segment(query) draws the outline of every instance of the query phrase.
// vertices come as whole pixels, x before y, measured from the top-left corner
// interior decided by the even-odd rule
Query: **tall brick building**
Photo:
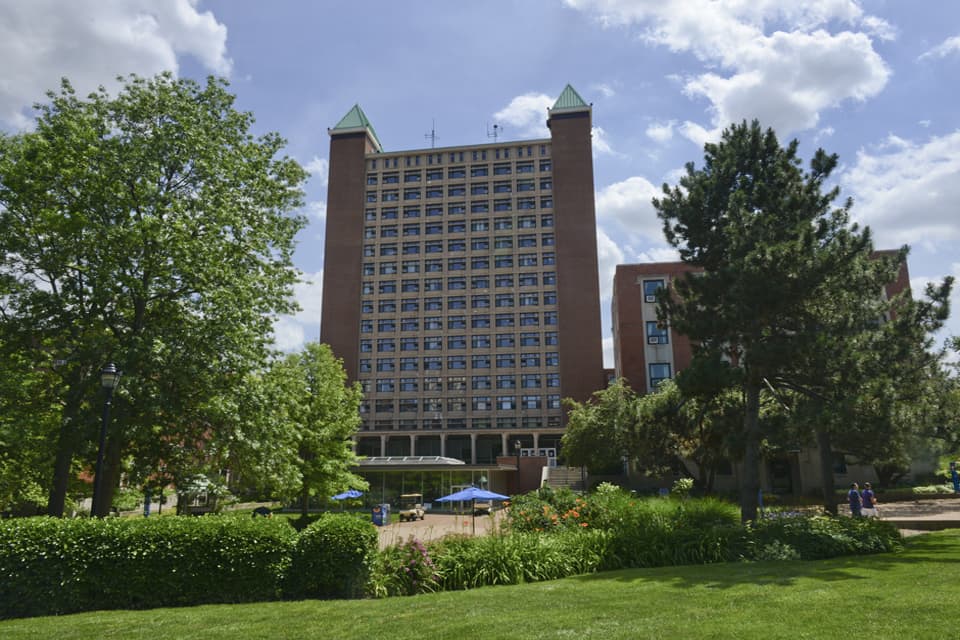
[[[672,282],[690,272],[696,272],[701,269],[682,262],[663,262],[620,265],[616,267],[613,288],[612,308],[615,373],[616,377],[626,378],[634,390],[642,394],[653,391],[661,379],[672,378],[692,361],[692,345],[687,337],[657,322],[656,290],[672,287]],[[895,280],[885,287],[882,295],[892,298],[909,288],[909,274],[907,264],[903,262]],[[874,255],[894,255],[895,250],[876,251]]]
[[[561,397],[584,400],[603,383],[591,135],[591,107],[568,85],[548,113],[549,139],[386,152],[358,104],[330,131],[329,173],[321,337],[344,362],[348,376],[363,385],[362,428],[357,440],[357,452],[369,456],[445,456],[479,466],[514,452],[517,441],[525,448],[558,447],[564,424]]]

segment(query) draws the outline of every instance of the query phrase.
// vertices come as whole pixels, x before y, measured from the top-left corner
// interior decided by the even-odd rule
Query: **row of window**
[[[539,327],[541,322],[541,312],[521,312],[517,323],[517,315],[512,313],[497,313],[492,317],[488,314],[476,314],[471,316],[469,322],[471,329],[485,329],[494,326],[499,328],[519,326],[524,327]],[[377,320],[378,331],[389,332],[396,330],[397,323],[402,332],[423,330],[442,330],[444,327],[443,316],[428,316],[423,318],[422,324],[419,318],[382,318]],[[467,318],[463,315],[451,315],[446,317],[447,330],[467,329]],[[543,325],[548,326],[553,326],[557,324],[557,311],[544,311],[543,316]],[[372,332],[373,320],[361,320],[361,332],[366,333]],[[547,331],[544,335],[544,344],[553,344],[556,340],[555,333]]]
[[[443,185],[435,182],[428,171],[427,178],[426,194],[435,191],[439,193],[436,197],[441,197],[445,185],[447,190],[447,197],[465,196],[469,188],[470,195],[504,194],[519,193],[535,191],[539,185],[539,191],[552,191],[552,177],[548,176],[537,179],[530,178],[526,179],[473,182],[468,183],[464,182]],[[400,182],[397,174],[383,175],[382,182],[387,186],[381,189],[384,195],[388,193],[400,194],[402,188],[389,186]],[[419,195],[415,197],[406,197],[408,193],[421,193],[420,185],[413,187],[403,187],[404,199],[419,199]],[[408,183],[421,183],[420,173],[406,175],[404,181]],[[376,186],[380,179],[375,175],[367,175],[367,186]],[[391,201],[397,198],[380,198],[385,201]],[[375,193],[375,189],[369,189],[368,193]],[[477,175],[487,175],[483,173]]]
[[[552,394],[544,396],[531,394],[532,395],[475,396],[471,398],[420,398],[378,399],[373,402],[363,402],[360,406],[360,414],[367,413],[372,409],[375,413],[412,412],[437,412],[441,411],[460,412],[467,411],[468,407],[474,411],[501,411],[555,409],[561,409],[560,394]]]
[[[469,278],[470,288],[474,290],[480,289],[485,290],[491,288],[491,281],[496,288],[539,287],[541,282],[545,286],[556,285],[556,272],[550,271],[540,274],[536,273],[504,274],[495,275],[492,279],[486,275],[477,275]],[[402,279],[399,284],[399,291],[405,293],[416,293],[422,291],[431,292],[444,290],[444,278],[426,278],[422,279]],[[376,285],[370,281],[363,281],[362,286],[362,295],[397,293],[398,289],[398,284],[396,280],[381,280]],[[446,291],[467,290],[468,279],[464,276],[454,276],[446,278]]]
[[[383,394],[396,391],[407,392],[430,391],[464,391],[468,388],[466,376],[452,376],[450,377],[399,378],[399,385],[396,378],[382,378],[361,380],[362,391],[366,394],[373,389]],[[545,382],[546,388],[558,388],[560,384],[559,373],[543,373],[536,372],[523,374],[475,375],[470,377],[470,389],[475,390],[486,390],[495,388],[500,389],[513,389],[520,388],[526,389],[543,387]]]
[[[419,318],[397,318],[380,318],[375,322],[378,333],[394,333],[399,325],[402,332],[421,330],[421,322]],[[451,330],[467,329],[467,320],[465,315],[446,315],[446,329]],[[444,329],[444,318],[440,316],[428,316],[423,318],[422,327],[427,331]],[[540,325],[540,312],[522,312],[520,316],[519,326],[527,327]],[[486,314],[477,314],[471,317],[470,326],[475,329],[491,328],[491,317]],[[512,314],[496,314],[493,321],[497,327],[515,327],[515,319]],[[520,346],[539,346],[538,333],[520,333]],[[557,345],[557,333],[548,331],[543,334],[543,345]],[[373,333],[374,324],[373,319],[362,319],[361,324],[361,333]],[[556,312],[545,312],[544,325],[556,325]],[[484,336],[473,336],[481,340]],[[480,346],[474,341],[474,347]]]
[[[446,336],[447,350],[467,349],[468,340],[472,349],[490,348],[495,344],[496,348],[537,347],[542,345],[554,346],[558,344],[557,332],[546,332],[542,335],[538,332],[524,332],[519,334],[519,339],[515,333],[479,334],[469,336],[461,335]],[[398,339],[390,338],[380,338],[376,340],[377,352],[394,352],[399,343],[399,351],[420,351],[419,338],[413,337],[402,337]],[[428,336],[423,338],[423,350],[443,350],[444,336]],[[360,353],[373,351],[374,341],[370,339],[360,339]],[[382,332],[393,331],[390,327],[396,325],[393,320],[381,321]]]
[[[417,223],[406,223],[401,226],[394,224],[382,224],[379,228],[379,237],[415,236],[424,235],[438,235],[444,233],[444,223],[440,221],[428,222],[424,225]],[[493,220],[493,230],[498,231],[513,230],[515,225],[517,229],[537,229],[537,215],[520,215],[515,217],[509,216],[498,217]],[[468,225],[466,221],[461,219],[450,219],[446,225],[446,234],[466,233]],[[484,218],[472,220],[469,224],[470,231],[474,233],[489,231],[491,227],[490,220]],[[540,227],[551,228],[555,225],[553,214],[548,213],[539,215]],[[366,226],[364,232],[365,238],[374,238],[378,235],[376,226]],[[367,221],[376,219],[376,210],[367,210]],[[381,211],[381,219],[388,220],[396,219],[384,217]]]
[[[428,240],[424,242],[410,241],[401,243],[393,242],[386,242],[378,245],[370,244],[363,245],[363,257],[373,257],[377,255],[381,257],[403,255],[416,255],[421,253],[466,252],[468,244],[467,240],[463,238],[445,240]],[[536,234],[523,234],[516,236],[494,236],[493,249],[534,248],[538,247],[538,239]],[[491,243],[488,237],[472,239],[469,243],[472,251],[488,253],[491,247]],[[542,233],[539,239],[539,246],[548,247],[555,245],[555,238],[553,233]]]
[[[469,364],[472,370],[491,369],[494,362],[497,368],[515,369],[518,365],[523,368],[555,367],[559,365],[559,356],[557,352],[541,353],[528,353],[474,354],[468,357],[464,355],[450,355],[444,360],[444,356],[400,357],[398,363],[396,358],[377,358],[375,364],[377,372],[412,371],[423,371],[443,371],[446,364],[446,370],[466,370]],[[360,373],[372,373],[375,361],[369,359],[360,359],[359,367]]]
[[[449,296],[445,298],[438,296],[421,298],[400,298],[399,303],[393,298],[379,300],[376,304],[370,300],[362,300],[361,305],[361,313],[372,314],[375,308],[380,313],[413,313],[421,311],[443,311],[445,303],[446,310],[464,310],[468,308],[467,296]],[[491,294],[475,294],[470,296],[469,308],[474,309],[503,308],[535,306],[550,306],[558,304],[556,291],[545,291],[541,293],[537,292],[515,294],[511,293]]]
[[[552,252],[543,252],[540,257],[535,253],[528,253],[488,256],[472,256],[469,261],[471,270],[484,270],[489,269],[492,263],[495,269],[522,267],[552,266],[556,264],[556,254]],[[421,273],[421,262],[417,260],[404,260],[400,265],[395,261],[387,261],[376,264],[371,262],[362,264],[362,276],[387,275],[402,273]],[[443,258],[425,259],[422,264],[422,271],[429,273],[443,272],[446,264],[446,271],[462,271],[467,269],[468,260],[464,257],[450,257],[444,262]]]
[[[535,157],[535,151],[539,151],[539,157],[548,157],[550,153],[550,144],[530,145],[518,146],[477,149],[468,152],[461,151],[439,152],[432,152],[425,155],[414,155],[370,158],[367,162],[367,169],[372,170],[377,170],[378,166],[384,169],[421,166],[421,162],[427,165],[442,165],[445,160],[450,163],[463,163],[467,158],[475,162],[488,160],[488,153],[490,159],[498,160],[516,158],[530,158]]]
[[[378,419],[373,421],[363,420],[361,424],[361,430],[366,431],[398,430],[439,429],[488,429],[511,430],[519,428],[528,429],[557,428],[561,427],[561,416],[523,416],[509,415],[495,418],[487,417],[474,417],[469,420],[463,417],[450,417],[445,420],[441,417],[425,417],[421,420],[411,419],[390,420]]]
[[[401,180],[405,183],[429,182],[447,180],[466,180],[468,173],[471,178],[498,176],[533,174],[538,168],[541,173],[552,172],[552,161],[548,159],[541,159],[538,163],[532,160],[526,161],[496,163],[492,165],[485,164],[477,165],[472,165],[468,168],[464,165],[452,166],[444,170],[439,168],[423,170],[409,170],[402,172],[391,172],[387,171],[380,173],[368,172],[366,181],[368,185],[387,184],[399,184]]]
[[[439,351],[444,349],[444,336],[427,336],[422,339],[422,347],[419,338],[414,337],[388,338],[380,338],[375,341],[371,339],[360,339],[360,353],[371,353],[376,345],[376,352],[417,351],[428,351],[435,350]],[[541,346],[541,337],[538,332],[522,333],[518,342],[516,334],[508,333],[491,335],[485,334],[473,335],[469,337],[469,341],[471,349],[490,349],[495,344],[497,348],[536,347]],[[464,335],[446,336],[446,347],[447,351],[467,349],[468,344],[468,337]],[[547,332],[543,339],[546,345],[551,346],[557,345],[557,332]]]
[[[492,207],[489,200],[475,201],[470,203],[470,213],[487,213],[491,211],[514,211],[514,199],[494,199]],[[533,197],[517,197],[516,202],[516,211],[537,209],[537,199]],[[462,215],[467,212],[466,203],[460,202],[449,205],[447,210],[448,215]],[[427,188],[424,197],[428,199],[443,198],[443,192],[442,187]],[[401,200],[398,191],[385,191],[381,198],[383,202],[393,202]],[[403,199],[408,201],[421,199],[420,190],[404,190]],[[553,198],[549,196],[541,196],[539,200],[540,209],[549,209],[553,207]],[[426,207],[426,217],[442,215],[442,207]],[[368,192],[366,196],[366,203],[374,203],[378,201],[376,192]],[[460,197],[466,194],[462,191],[451,189],[447,197]],[[419,217],[417,211],[410,209],[409,214],[405,218]]]
[[[442,217],[446,211],[442,205],[429,205],[423,208],[416,206],[403,207],[402,213],[397,207],[384,207],[379,210],[379,218],[383,221],[398,220],[402,214],[402,219],[417,219],[421,217]],[[466,204],[462,202],[449,204],[446,208],[447,216],[459,216],[465,214],[467,210]],[[471,213],[485,213],[490,211],[489,201],[476,201],[471,204]],[[485,220],[478,220],[471,224],[471,231],[482,231],[489,228],[489,222]],[[377,221],[378,208],[366,208],[364,216],[366,221]],[[552,208],[552,198],[545,197],[540,199],[542,208]],[[541,220],[548,220],[549,224],[544,223],[540,226],[552,226],[552,214],[548,213],[541,216]],[[529,214],[515,216],[517,220],[529,219]],[[499,218],[504,224],[511,219],[511,215]],[[524,209],[531,208],[524,200]],[[504,209],[509,212],[513,209]],[[510,228],[508,225],[502,228]]]

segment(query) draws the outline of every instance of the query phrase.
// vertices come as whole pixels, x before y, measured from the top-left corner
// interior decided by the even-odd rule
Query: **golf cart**
[[[423,520],[425,517],[425,512],[422,503],[422,494],[417,493],[415,494],[404,494],[400,496],[400,507],[398,514],[400,521],[414,521],[418,519]]]

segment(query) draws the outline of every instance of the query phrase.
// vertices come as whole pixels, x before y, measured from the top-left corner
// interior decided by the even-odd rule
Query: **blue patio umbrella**
[[[458,492],[436,499],[440,502],[474,501],[478,499],[483,500],[508,500],[509,496],[504,495],[475,487],[469,487]]]
[[[475,501],[479,499],[482,500],[508,500],[509,496],[504,495],[475,487],[469,487],[462,490],[446,496],[437,499],[438,502],[457,502],[470,501],[473,507],[472,512],[472,531],[475,535],[475,520],[476,516]]]
[[[342,493],[332,496],[332,500],[339,500],[354,499],[362,497],[363,493],[361,491],[350,489]]]

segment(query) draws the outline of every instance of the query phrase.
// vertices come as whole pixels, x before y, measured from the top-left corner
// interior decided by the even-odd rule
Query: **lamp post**
[[[521,443],[519,439],[514,441],[514,448],[516,459],[517,472],[516,481],[516,491],[519,495],[520,489],[520,467],[521,447]]]
[[[99,515],[98,511],[99,503],[101,498],[102,470],[106,437],[113,392],[118,385],[121,373],[112,362],[102,368],[100,372],[101,384],[106,393],[101,425],[97,460],[95,469],[94,490],[91,508],[91,515],[95,516]]]

